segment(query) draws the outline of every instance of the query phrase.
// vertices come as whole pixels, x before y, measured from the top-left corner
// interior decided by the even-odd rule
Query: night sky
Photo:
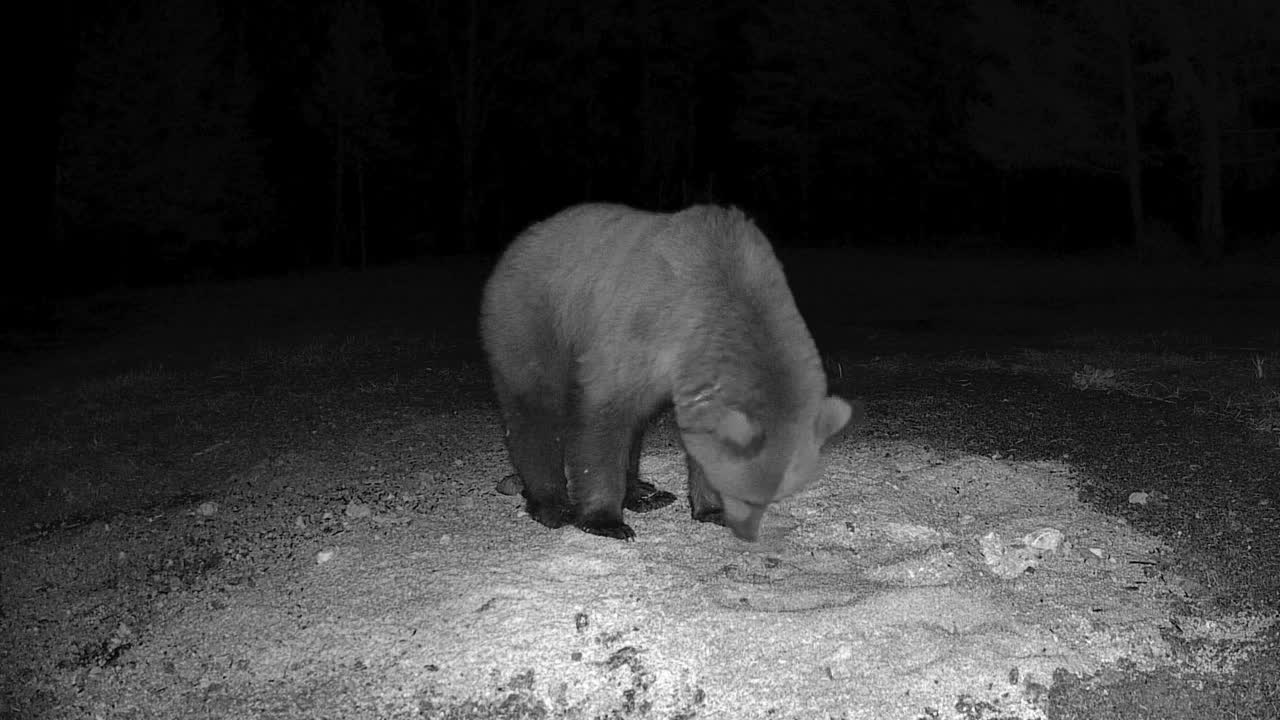
[[[1068,0],[1064,2],[831,0],[781,2],[385,0],[294,3],[280,0],[141,0],[118,3],[63,2],[55,28],[54,181],[49,237],[23,272],[61,290],[380,264],[436,254],[494,253],[522,227],[577,201],[610,201],[666,211],[705,201],[742,206],[779,246],[987,247],[1066,253],[1136,247],[1148,253],[1183,252],[1210,262],[1275,244],[1280,225],[1280,4],[1270,0]]]

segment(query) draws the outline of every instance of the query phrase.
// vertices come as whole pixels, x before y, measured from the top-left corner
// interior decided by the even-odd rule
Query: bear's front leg
[[[549,528],[559,528],[573,519],[564,472],[564,450],[561,435],[563,422],[559,413],[542,399],[531,396],[520,396],[504,392],[505,386],[500,384],[500,394],[506,414],[507,435],[506,442],[510,457],[519,477],[527,513],[532,519]]]
[[[634,532],[623,520],[623,507],[627,497],[627,469],[631,447],[632,432],[631,421],[608,411],[583,412],[583,420],[572,442],[568,470],[569,497],[575,512],[575,526],[588,533],[624,540],[634,539]]]
[[[644,424],[640,423],[634,428],[630,437],[629,454],[626,479],[627,487],[624,509],[634,512],[643,513],[663,508],[675,501],[677,497],[672,493],[657,489],[653,484],[640,480],[639,475],[639,465],[643,442]]]
[[[725,525],[723,513],[723,502],[721,496],[708,482],[705,474],[700,465],[694,460],[692,456],[686,455],[688,474],[688,499],[693,519],[702,522],[709,522],[720,525]]]

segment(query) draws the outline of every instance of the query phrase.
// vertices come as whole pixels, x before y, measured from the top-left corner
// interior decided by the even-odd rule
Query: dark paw
[[[581,518],[574,525],[586,533],[627,541],[632,540],[635,535],[634,530],[616,517],[606,515],[600,516],[589,516]]]
[[[573,515],[568,509],[558,505],[537,503],[531,500],[526,500],[526,511],[529,516],[539,523],[551,529],[557,529],[573,521]]]
[[[725,525],[722,509],[718,508],[706,509],[691,512],[693,519],[700,522],[707,522],[722,526]]]
[[[659,490],[651,484],[639,482],[633,493],[628,496],[624,505],[625,509],[640,513],[648,512],[668,506],[677,499],[674,494]]]

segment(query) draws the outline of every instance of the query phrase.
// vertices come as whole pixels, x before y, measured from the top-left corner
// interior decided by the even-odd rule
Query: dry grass
[[[1180,352],[1165,346],[1145,351],[1117,345],[1113,339],[1096,336],[1071,338],[1058,349],[1023,348],[1002,355],[961,353],[941,358],[925,360],[908,354],[895,354],[860,364],[889,372],[902,372],[910,368],[929,367],[965,371],[1026,373],[1061,378],[1065,384],[1081,392],[1117,393],[1167,403],[1189,403],[1195,412],[1236,420],[1256,432],[1272,435],[1280,445],[1280,379],[1265,369],[1280,362],[1280,353],[1255,353],[1244,355],[1238,352],[1207,350]],[[827,368],[839,365],[832,360]]]

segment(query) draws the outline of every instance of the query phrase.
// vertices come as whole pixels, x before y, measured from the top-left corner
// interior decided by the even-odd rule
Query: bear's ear
[[[854,408],[843,399],[833,395],[825,398],[820,409],[815,422],[815,436],[819,444],[824,442],[846,425],[854,414]],[[858,415],[862,415],[862,403],[858,402]]]
[[[727,408],[722,414],[715,428],[715,436],[734,454],[741,457],[751,457],[757,454],[763,445],[764,437],[763,429],[744,412],[734,408]]]
[[[678,399],[675,406],[677,423],[683,433],[712,435],[730,454],[742,457],[751,457],[760,451],[764,441],[763,428],[745,412],[737,408],[726,406],[717,395],[714,388],[707,388]]]

